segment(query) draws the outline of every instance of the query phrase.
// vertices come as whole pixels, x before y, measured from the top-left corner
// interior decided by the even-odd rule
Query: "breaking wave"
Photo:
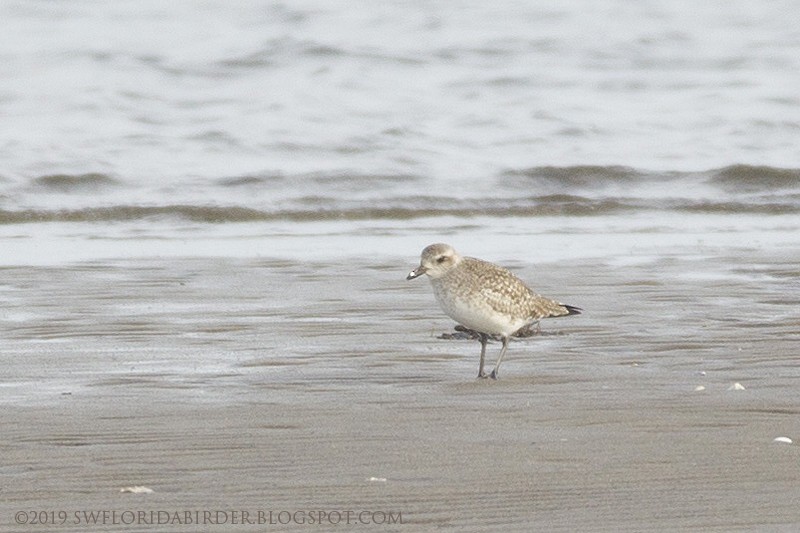
[[[251,176],[218,179],[209,186],[221,189],[246,189],[247,195],[235,199],[219,193],[218,198],[228,198],[229,205],[204,205],[201,201],[169,202],[162,205],[139,205],[103,200],[107,205],[57,209],[50,208],[0,209],[0,225],[58,222],[88,223],[158,219],[172,219],[211,224],[272,221],[381,220],[404,220],[434,217],[586,217],[648,212],[722,213],[780,215],[800,213],[800,169],[736,165],[702,172],[649,172],[621,166],[538,167],[506,171],[496,178],[496,197],[462,198],[432,191],[425,195],[406,195],[410,188],[417,189],[424,178],[412,175],[365,176],[361,175]],[[122,182],[107,175],[90,173],[75,175],[49,175],[36,178],[29,184],[35,189],[46,189],[48,194],[84,194],[88,202],[98,203],[96,193],[124,186]],[[285,199],[266,207],[247,202],[267,190],[280,192]],[[372,192],[368,198],[352,194],[365,190]],[[415,183],[414,187],[402,187],[403,182]]]

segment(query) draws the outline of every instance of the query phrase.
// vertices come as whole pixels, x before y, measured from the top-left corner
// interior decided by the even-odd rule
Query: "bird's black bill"
[[[411,271],[406,278],[406,280],[411,280],[416,278],[423,274],[424,274],[426,269],[421,266]]]

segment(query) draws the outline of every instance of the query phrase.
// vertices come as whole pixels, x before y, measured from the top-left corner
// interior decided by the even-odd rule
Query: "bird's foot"
[[[497,374],[495,370],[493,370],[489,376],[491,379],[495,380],[499,379],[498,378]]]
[[[477,377],[479,379],[485,379],[489,377],[489,375],[482,371],[480,371]]]

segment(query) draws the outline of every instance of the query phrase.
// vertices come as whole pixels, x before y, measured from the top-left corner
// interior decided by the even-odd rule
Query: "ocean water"
[[[208,255],[341,258],[360,254],[367,246],[373,255],[414,256],[427,241],[449,239],[472,252],[536,260],[516,250],[533,240],[545,258],[623,254],[642,239],[607,239],[607,235],[647,234],[670,245],[688,233],[711,233],[724,245],[735,232],[764,234],[765,244],[796,245],[800,216],[800,39],[794,2],[626,2],[611,0],[582,5],[548,2],[459,3],[289,2],[50,2],[14,0],[0,4],[0,262],[7,264],[65,263],[119,256]]]

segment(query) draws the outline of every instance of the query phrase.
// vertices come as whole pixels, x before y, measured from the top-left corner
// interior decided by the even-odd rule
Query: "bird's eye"
[[[439,256],[436,260],[436,262],[440,264],[445,262],[446,261],[446,257],[444,256]]]

